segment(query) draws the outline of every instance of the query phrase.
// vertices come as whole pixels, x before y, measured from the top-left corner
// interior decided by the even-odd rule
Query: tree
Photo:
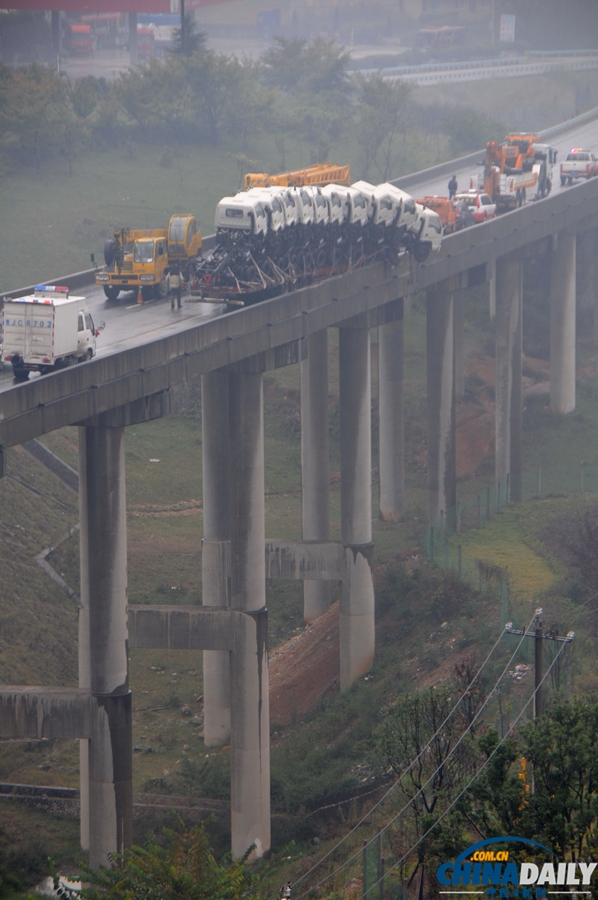
[[[578,699],[556,704],[548,714],[525,728],[523,735],[523,752],[534,771],[534,793],[526,807],[526,827],[555,850],[559,858],[576,860],[584,857],[590,849],[595,849],[598,836],[598,759],[596,755],[598,736],[598,702]]]
[[[101,80],[89,75],[77,79],[73,82],[67,79],[67,90],[73,111],[78,118],[83,119],[88,118],[95,109],[99,101],[106,93],[108,89],[105,80]]]
[[[217,862],[213,855],[203,824],[189,829],[180,821],[175,829],[163,829],[167,845],[162,845],[153,833],[149,835],[143,847],[135,846],[115,858],[111,867],[95,871],[83,866],[83,875],[86,881],[94,886],[79,891],[60,887],[57,875],[53,871],[55,887],[63,900],[182,900],[252,900],[255,896],[256,875],[242,860]]]
[[[397,162],[400,151],[396,141],[403,127],[407,103],[412,93],[412,86],[402,81],[389,82],[383,79],[381,75],[365,76],[360,73],[355,78],[357,96],[355,136],[362,156],[362,174],[365,179],[373,169],[377,170],[383,182],[389,179],[396,169]]]
[[[523,727],[518,735],[500,744],[497,732],[491,729],[479,738],[478,747],[487,764],[462,800],[457,811],[458,821],[484,837],[514,834],[535,840],[550,847],[560,859],[573,861],[593,856],[598,845],[598,761],[595,750],[598,739],[598,700],[577,698],[555,704],[539,719]],[[534,788],[532,792],[526,781],[532,777]]]
[[[194,16],[189,12],[184,13],[184,47],[183,44],[183,29],[178,25],[173,32],[173,45],[172,53],[186,56],[190,56],[206,49],[208,36],[207,32],[199,31]]]
[[[403,841],[409,846],[421,839],[436,822],[460,788],[465,776],[472,771],[475,756],[472,752],[473,740],[471,735],[459,743],[459,739],[470,723],[471,707],[462,705],[456,713],[448,717],[457,699],[457,688],[434,688],[401,698],[387,710],[377,734],[377,746],[379,755],[398,775],[402,775],[400,789],[407,801],[406,820],[400,830],[391,836],[397,855],[401,856],[405,849]],[[425,872],[430,859],[446,858],[447,853],[460,849],[461,828],[456,828],[454,816],[451,823],[442,826],[418,844],[416,864],[410,871],[410,884],[418,878],[418,897],[423,897]],[[478,705],[483,695],[475,683],[472,688],[472,703]]]
[[[186,81],[189,87],[191,111],[203,128],[210,144],[215,147],[221,142],[222,134],[226,127],[233,122],[237,116],[242,114],[242,100],[245,94],[246,86],[244,82],[244,66],[235,58],[209,51],[192,56],[185,60],[184,67]]]
[[[50,155],[55,147],[56,141],[56,123],[60,121],[66,108],[65,82],[53,70],[34,62],[30,66],[12,71],[3,80],[6,102],[3,109],[4,138],[10,137],[11,149],[32,163],[38,173],[42,159]]]
[[[300,93],[314,95],[320,92],[334,93],[345,96],[350,92],[347,70],[351,58],[349,53],[332,41],[327,41],[321,37],[316,37],[310,44],[306,39],[276,37],[272,45],[261,57],[264,70],[264,78],[267,83],[288,93]]]
[[[488,141],[493,140],[501,141],[507,132],[506,126],[490,119],[485,115],[469,108],[454,108],[442,121],[443,132],[448,135],[451,155],[457,156],[483,149]]]

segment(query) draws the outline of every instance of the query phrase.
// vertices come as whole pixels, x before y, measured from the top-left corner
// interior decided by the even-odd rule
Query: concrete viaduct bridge
[[[345,689],[371,666],[374,656],[374,597],[371,566],[370,328],[379,327],[380,405],[380,514],[388,520],[400,519],[404,504],[403,381],[403,316],[409,296],[418,291],[427,291],[428,508],[431,525],[455,505],[455,398],[463,378],[463,288],[487,281],[496,316],[496,477],[517,500],[521,490],[522,267],[529,258],[542,256],[551,270],[551,291],[545,307],[551,323],[551,407],[562,415],[575,409],[575,285],[594,278],[598,219],[598,178],[480,226],[446,238],[440,253],[418,267],[404,259],[397,268],[381,262],[236,312],[195,324],[176,322],[158,330],[152,339],[124,349],[115,348],[92,362],[0,391],[0,442],[6,449],[69,424],[79,426],[81,601],[79,620],[79,689],[3,686],[0,690],[0,737],[64,737],[81,739],[81,838],[93,866],[106,863],[109,852],[123,850],[132,838],[131,698],[127,667],[127,647],[204,649],[205,743],[230,743],[232,782],[231,816],[233,853],[240,857],[252,843],[257,857],[270,846],[269,755],[266,576],[305,580],[305,619],[313,619],[327,608],[329,580],[342,582],[340,621],[341,689]],[[168,413],[170,388],[198,375],[202,380],[204,503],[203,607],[127,606],[124,428]],[[298,361],[301,365],[303,541],[265,541],[262,373]],[[341,464],[341,542],[328,540],[327,328],[339,327]],[[586,253],[575,253],[578,240],[585,242]]]

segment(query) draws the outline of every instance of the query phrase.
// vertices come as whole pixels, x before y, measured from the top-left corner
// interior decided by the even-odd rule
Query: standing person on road
[[[458,183],[456,175],[453,175],[448,183],[449,199],[450,200],[455,196],[458,190]]]
[[[174,301],[176,296],[177,302],[177,308],[181,309],[182,306],[181,301],[181,280],[179,267],[175,266],[172,270],[170,274],[171,302],[171,309],[174,309]]]

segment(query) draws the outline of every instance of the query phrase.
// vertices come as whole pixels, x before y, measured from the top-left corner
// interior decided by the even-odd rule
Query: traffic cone
[[[143,299],[142,288],[143,287],[139,286],[138,291],[137,303],[143,303]]]

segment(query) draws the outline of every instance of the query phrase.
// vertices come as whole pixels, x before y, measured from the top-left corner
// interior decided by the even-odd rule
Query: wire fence
[[[505,507],[517,500],[534,500],[552,498],[576,497],[589,499],[598,494],[598,467],[588,465],[582,461],[578,467],[543,467],[539,465],[533,469],[524,471],[517,479],[506,478],[505,483],[488,484],[480,493],[457,502],[455,507],[440,511],[437,521],[427,528],[426,543],[426,553],[429,560],[441,568],[453,571],[468,584],[482,592],[490,588],[503,594],[508,593],[505,570],[488,562],[459,542],[458,536],[463,533],[482,528],[501,513]]]

